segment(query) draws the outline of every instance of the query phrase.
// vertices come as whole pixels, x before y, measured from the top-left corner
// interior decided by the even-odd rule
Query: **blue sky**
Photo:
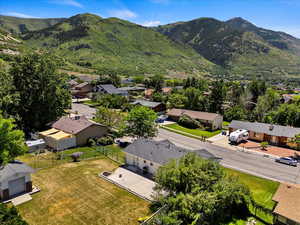
[[[76,14],[88,12],[100,15],[105,18],[114,16],[147,26],[171,23],[178,21],[186,21],[201,17],[213,17],[220,20],[226,20],[235,17],[242,17],[259,26],[270,29],[284,31],[300,38],[300,0],[0,0],[0,14],[22,17],[37,17],[41,18],[62,17],[69,17]]]

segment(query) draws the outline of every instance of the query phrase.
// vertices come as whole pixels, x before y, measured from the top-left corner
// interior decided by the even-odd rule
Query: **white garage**
[[[17,161],[13,161],[0,168],[0,200],[4,201],[15,197],[21,194],[31,192],[32,190],[31,174],[35,170],[24,163]]]

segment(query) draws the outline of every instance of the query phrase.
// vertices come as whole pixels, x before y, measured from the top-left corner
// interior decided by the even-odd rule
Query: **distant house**
[[[171,160],[180,158],[191,151],[181,147],[177,146],[168,140],[157,141],[150,139],[138,139],[124,149],[125,154],[126,164],[130,166],[133,166],[143,171],[154,175],[159,167],[167,163]],[[216,158],[214,155],[203,149],[199,150],[193,151],[201,157],[206,159],[210,159],[215,160]]]
[[[162,89],[162,93],[165,94],[170,94],[172,92],[173,88],[171,87],[163,87]]]
[[[128,96],[128,92],[126,90],[122,90],[115,87],[114,85],[110,84],[105,84],[101,85],[96,85],[98,86],[94,87],[94,91],[97,92],[104,94],[112,94],[124,96]]]
[[[146,90],[144,89],[146,88],[137,86],[133,86],[131,87],[124,87],[118,88],[118,90],[125,91],[129,93],[129,94],[140,93]]]
[[[285,184],[281,183],[274,196],[272,200],[276,202],[276,204],[273,211],[274,217],[274,224],[277,225],[300,225],[300,186],[295,185],[291,184]]]
[[[85,97],[91,92],[92,92],[93,88],[91,84],[87,82],[82,82],[84,83],[81,83],[75,86],[72,91],[71,90],[73,96],[80,98]]]
[[[249,139],[261,142],[265,141],[271,144],[282,146],[296,147],[293,145],[295,145],[292,140],[295,136],[295,135],[300,134],[300,128],[291,127],[287,126],[276,125],[263,123],[253,122],[249,122],[233,120],[230,124],[229,127],[229,131],[230,133],[238,129],[244,129],[249,131]]]
[[[41,137],[45,140],[48,146],[56,150],[62,150],[73,147],[78,146],[83,146],[87,144],[88,139],[93,138],[98,138],[103,136],[108,133],[108,128],[105,126],[94,122],[85,118],[85,117],[76,116],[73,118],[67,117],[63,117],[57,121],[53,124],[51,129],[39,133]]]
[[[36,152],[40,150],[41,150],[45,149],[46,145],[45,141],[43,139],[40,139],[36,140],[32,140],[26,141],[26,145],[28,146],[29,150],[28,149],[29,153]]]
[[[79,84],[78,82],[74,80],[70,80],[69,82],[68,80],[68,84],[70,88],[74,88],[75,87]]]
[[[153,95],[154,91],[154,89],[146,89],[144,92],[144,94],[145,98],[149,98]]]
[[[166,110],[166,108],[165,104],[164,104],[160,102],[153,102],[145,100],[137,100],[131,103],[131,104],[135,105],[139,105],[147,107],[151,109],[156,112],[162,112]]]
[[[190,117],[198,121],[203,124],[203,125],[208,127],[213,130],[221,129],[222,127],[223,120],[223,116],[219,114],[197,111],[183,109],[179,109],[173,108],[167,112],[168,117],[173,120],[176,121],[178,121],[179,120],[181,116],[185,115]]]
[[[13,161],[1,167],[0,168],[0,197],[1,201],[4,201],[15,197],[21,194],[30,192],[32,191],[32,187],[31,174],[34,173],[34,169],[30,167],[24,163],[17,161]]]

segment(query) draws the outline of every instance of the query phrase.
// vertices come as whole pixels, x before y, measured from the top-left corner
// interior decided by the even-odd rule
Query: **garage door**
[[[21,193],[25,192],[25,177],[21,177],[23,178],[19,178],[15,180],[9,181],[9,190],[10,196],[16,195]]]

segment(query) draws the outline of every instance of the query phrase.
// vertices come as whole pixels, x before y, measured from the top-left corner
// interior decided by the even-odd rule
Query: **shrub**
[[[114,139],[112,138],[114,137],[108,136],[104,136],[102,137],[97,139],[97,144],[102,145],[104,146],[113,144]]]
[[[181,116],[178,122],[178,124],[188,128],[195,129],[200,127],[201,126],[200,122],[196,121],[198,120],[193,119],[190,117],[186,115],[182,115],[184,116]]]
[[[96,141],[94,139],[90,138],[89,140],[88,138],[87,145],[90,147],[95,146],[96,145]]]

